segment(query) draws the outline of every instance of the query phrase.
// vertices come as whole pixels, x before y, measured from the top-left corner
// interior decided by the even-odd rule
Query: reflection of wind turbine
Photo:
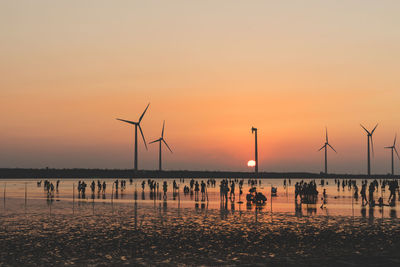
[[[130,121],[117,118],[117,120],[119,120],[127,123],[132,124],[135,126],[135,134],[134,153],[134,170],[137,171],[138,169],[138,154],[137,137],[137,129],[139,128],[141,134],[146,148],[147,151],[147,147],[144,135],[141,128],[140,123],[150,104],[151,103],[149,103],[137,122]]]
[[[327,152],[328,146],[334,151],[337,153],[337,151],[329,144],[328,140],[328,136],[327,129],[326,130],[326,140],[325,144],[317,151],[321,151],[324,147],[325,149],[325,174],[327,174]]]
[[[162,169],[162,142],[166,145],[170,152],[172,153],[172,151],[166,142],[164,138],[164,130],[165,122],[164,120],[163,125],[161,136],[160,138],[149,143],[149,144],[157,142],[159,142],[159,171],[163,170]]]
[[[391,174],[394,175],[394,153],[392,152],[396,152],[397,157],[400,159],[400,157],[398,153],[396,147],[396,143],[397,135],[396,133],[394,140],[393,146],[385,147],[387,149],[391,149]]]
[[[374,155],[373,141],[372,136],[373,134],[378,125],[377,123],[376,125],[372,131],[370,132],[362,125],[360,124],[362,128],[366,131],[367,135],[367,164],[368,176],[372,175],[371,174],[370,161],[370,145],[372,148],[372,153],[374,157]]]
[[[253,127],[252,128],[252,133],[255,133],[255,173],[258,173],[258,151],[257,136],[257,128]]]

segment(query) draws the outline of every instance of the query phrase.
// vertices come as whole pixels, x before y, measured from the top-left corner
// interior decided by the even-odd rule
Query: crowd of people
[[[297,200],[298,195],[303,203],[309,204],[316,203],[318,194],[317,186],[315,180],[313,180],[309,182],[308,183],[303,180],[299,181],[301,182],[296,182],[295,187],[295,198],[296,202]]]
[[[54,197],[54,193],[55,191],[58,192],[59,188],[60,180],[57,180],[56,182],[56,186],[54,186],[53,182],[50,181],[46,179],[47,180],[41,181],[43,180],[38,181],[37,184],[38,187],[41,187],[43,181],[43,187],[43,188],[46,194],[48,199],[52,199]]]
[[[400,202],[399,185],[397,179],[378,179],[370,180],[340,179],[333,179],[338,192],[347,190],[351,192],[351,196],[357,201],[360,195],[362,207],[368,205],[371,207],[395,206],[398,193],[398,199]],[[173,200],[177,196],[179,197],[180,186],[182,186],[184,195],[194,196],[194,201],[209,202],[208,189],[216,187],[216,179],[191,179],[186,184],[184,178],[170,182],[153,179],[149,179],[141,181],[143,200],[146,184],[149,189],[151,199],[162,198],[167,201],[169,184],[172,186]],[[297,199],[300,198],[301,203],[312,204],[317,204],[319,193],[317,189],[319,185],[323,191],[321,198],[321,208],[326,207],[328,198],[325,187],[333,180],[325,179],[321,179],[317,185],[316,180],[305,180],[297,181],[294,186],[294,197],[297,204]],[[246,179],[225,179],[220,179],[219,191],[220,198],[221,203],[234,202],[239,195],[239,203],[243,203],[240,198],[243,193],[243,186]],[[247,180],[249,192],[246,196],[247,203],[262,203],[266,202],[266,198],[259,189],[262,189],[261,184],[261,180],[252,178]],[[38,187],[43,186],[45,192],[48,198],[52,198],[59,189],[60,180],[53,182],[47,179],[36,182]],[[107,185],[106,181],[92,180],[89,184],[93,199],[96,192],[105,197]],[[120,192],[121,196],[126,188],[126,180],[122,180],[117,179],[112,182],[113,191],[112,196],[117,199]],[[77,187],[79,198],[86,199],[86,189],[88,185],[85,181],[80,180]],[[286,188],[292,184],[291,179],[283,179],[283,187]],[[271,196],[277,196],[277,187],[271,185]],[[390,193],[388,199],[383,195],[387,188]],[[135,189],[135,199],[137,199],[137,194]],[[341,196],[333,196],[334,199]],[[132,185],[133,180],[130,179]],[[380,197],[378,193],[380,190]]]

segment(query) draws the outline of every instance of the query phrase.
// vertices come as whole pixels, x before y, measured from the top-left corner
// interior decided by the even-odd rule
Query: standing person
[[[168,186],[166,181],[164,181],[163,186],[163,190],[164,194],[163,197],[165,201],[167,197],[166,193],[167,195],[167,190]]]
[[[358,187],[355,183],[354,185],[354,197],[357,201],[358,197]]]
[[[396,186],[396,185],[394,181],[390,181],[389,183],[389,187],[390,195],[388,201],[390,202],[393,197],[395,200]]]
[[[232,194],[233,196],[233,201],[235,198],[235,183],[233,180],[231,183],[230,197],[232,201]]]
[[[115,181],[115,188],[117,192],[118,190],[119,183],[118,179]]]
[[[225,202],[226,204],[228,201],[228,197],[229,187],[228,182],[226,179],[224,185],[224,190],[223,190]]]
[[[201,188],[202,200],[200,201],[205,201],[205,195],[206,185],[202,180],[201,182]]]
[[[83,181],[81,184],[82,198],[85,198],[85,193],[87,184]]]
[[[197,180],[194,185],[195,189],[194,188],[195,194],[195,200],[198,201],[199,193],[199,184]]]
[[[104,181],[102,185],[102,189],[103,193],[105,193],[106,187],[106,182]]]
[[[190,190],[193,191],[194,181],[193,177],[190,182]]]
[[[367,204],[368,202],[368,201],[366,197],[366,188],[367,184],[365,183],[363,183],[362,186],[362,188],[360,192],[362,198],[362,202],[364,206],[364,200],[365,200]]]
[[[371,181],[369,188],[369,203],[371,204],[373,201],[374,199],[374,195],[373,197],[375,189],[375,184],[372,182]]]
[[[92,194],[94,194],[95,190],[95,183],[93,180],[90,187],[91,187]]]
[[[300,186],[298,182],[296,182],[295,187],[295,199],[296,201],[299,194]]]

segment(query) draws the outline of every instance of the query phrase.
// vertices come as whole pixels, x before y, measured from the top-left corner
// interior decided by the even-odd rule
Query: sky
[[[133,168],[134,128],[114,119],[119,118],[136,121],[149,102],[150,106],[142,121],[142,127],[147,141],[158,139],[165,119],[165,138],[174,153],[163,148],[163,167],[170,170],[212,170],[251,171],[246,162],[254,158],[254,136],[251,132],[251,126],[258,127],[259,171],[318,172],[323,170],[323,152],[316,152],[324,143],[327,126],[331,145],[338,151],[328,153],[329,171],[337,173],[366,173],[366,136],[359,123],[370,129],[380,123],[374,135],[375,154],[372,160],[372,173],[388,173],[390,169],[390,151],[382,147],[392,145],[395,133],[400,133],[400,116],[398,105],[400,98],[400,1],[343,0],[339,1],[226,1],[222,0],[184,1],[55,1],[1,0],[0,6],[0,167],[109,168]],[[158,169],[158,144],[150,144],[147,151],[139,138],[139,169]],[[396,172],[400,174],[400,161],[396,160]]]

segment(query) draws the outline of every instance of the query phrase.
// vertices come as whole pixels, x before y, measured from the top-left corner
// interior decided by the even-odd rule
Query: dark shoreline
[[[393,176],[386,174],[373,175],[369,176],[361,174],[329,174],[327,175],[319,173],[295,172],[282,173],[280,172],[261,172],[256,175],[254,172],[241,172],[219,171],[200,171],[178,170],[159,171],[151,170],[140,170],[136,172],[131,169],[85,169],[81,168],[65,169],[57,169],[47,168],[39,169],[17,168],[0,168],[0,179],[11,178],[67,178],[153,178],[234,178],[309,178],[313,178],[317,179],[322,178],[335,178],[358,179],[362,179],[373,178],[380,179],[384,178],[388,179],[395,178],[400,178],[398,175]]]

